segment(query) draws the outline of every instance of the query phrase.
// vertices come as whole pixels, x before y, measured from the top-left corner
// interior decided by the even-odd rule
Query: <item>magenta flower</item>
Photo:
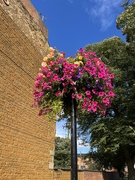
[[[110,74],[109,76],[112,80],[114,78],[114,74]]]
[[[91,95],[91,92],[90,91],[86,91],[85,93],[87,96]]]
[[[109,103],[109,98],[104,98],[102,99],[103,103]]]
[[[98,102],[97,101],[93,101],[92,104],[94,107],[98,105]]]
[[[94,113],[95,112],[97,111],[97,108],[92,106],[91,109]]]
[[[99,93],[99,92],[93,89],[92,92],[94,94],[98,95]]]
[[[109,96],[114,97],[115,96],[114,92],[110,91],[108,93]]]
[[[67,102],[71,100],[70,96],[75,99],[76,99],[77,105],[80,111],[98,112],[105,113],[106,107],[110,107],[112,100],[115,95],[113,91],[112,79],[114,78],[114,75],[110,73],[110,69],[104,64],[101,59],[97,57],[95,52],[87,52],[83,49],[81,49],[76,53],[75,57],[71,57],[65,58],[65,53],[59,53],[51,48],[51,54],[47,55],[44,60],[41,67],[40,72],[37,76],[34,86],[34,105],[40,108],[39,116],[44,114],[49,113],[56,115],[57,113],[60,115],[62,110],[67,111],[63,114],[69,113],[69,109],[71,108]]]
[[[64,86],[66,86],[70,83],[67,82],[63,82],[62,85]]]
[[[84,52],[84,50],[85,49],[81,48],[79,50],[80,53]]]
[[[98,78],[103,78],[104,77],[102,73],[100,72],[98,72]]]
[[[82,99],[82,94],[77,94],[77,98],[80,99]]]
[[[72,94],[72,99],[76,98],[75,97],[75,94],[73,92]]]
[[[48,72],[47,75],[47,77],[50,77],[52,74],[52,72]]]
[[[67,75],[67,78],[70,79],[73,77],[71,75]]]
[[[92,109],[92,107],[90,106],[88,106],[87,111],[91,111]]]
[[[67,89],[65,88],[63,88],[64,93],[68,92],[67,91]]]
[[[95,72],[94,70],[90,72],[90,74],[95,75],[96,74],[96,70]]]
[[[41,98],[43,96],[44,92],[39,92],[38,94],[38,98]]]
[[[105,93],[103,92],[99,92],[99,96],[101,97],[105,95]]]
[[[62,96],[62,92],[60,91],[59,91],[55,93],[55,96],[59,97],[57,96]]]

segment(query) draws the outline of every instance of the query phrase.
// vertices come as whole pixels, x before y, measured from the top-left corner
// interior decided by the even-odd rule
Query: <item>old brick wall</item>
[[[103,177],[102,172],[98,172],[94,171],[96,172],[84,171],[84,180],[104,180]]]
[[[69,170],[55,170],[53,174],[53,180],[71,180],[71,171]],[[83,171],[79,171],[78,174],[78,180],[85,180],[84,177],[84,172]],[[94,179],[97,180],[99,179]]]
[[[83,170],[79,170],[78,173],[78,180],[120,180],[119,176],[117,172],[109,172],[93,171]],[[55,170],[53,174],[53,180],[70,180],[71,178],[71,174],[70,170]]]
[[[46,53],[49,47],[47,39],[47,30],[42,30],[43,26],[41,22],[41,28],[38,23],[38,19],[31,14],[26,10],[35,8],[27,1],[27,5],[18,0],[11,0],[8,7],[2,0],[0,3],[0,121],[1,145],[0,143],[1,156],[0,169],[1,167],[0,178],[2,180],[25,180],[29,179],[36,180],[53,180],[53,171],[49,169],[49,164],[52,160],[52,155],[49,153],[54,149],[55,127],[55,122],[49,122],[46,117],[37,117],[38,109],[32,108],[33,98],[32,94],[34,82],[39,69],[42,58]],[[34,10],[32,12],[34,15]]]
[[[35,47],[40,53],[40,54],[44,56],[48,48],[48,31],[41,19],[38,13],[34,7],[31,3],[30,0],[15,0],[9,1],[9,6],[8,6],[2,1],[7,1],[5,0],[1,0],[0,3],[0,5],[3,9],[14,22],[21,30],[25,35],[33,44]]]

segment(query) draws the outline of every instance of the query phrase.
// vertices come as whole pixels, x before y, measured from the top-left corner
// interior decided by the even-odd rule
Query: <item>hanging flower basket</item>
[[[112,99],[114,96],[112,82],[114,75],[110,73],[109,69],[100,58],[98,58],[94,52],[85,52],[84,49],[80,49],[76,54],[75,57],[70,57],[66,58],[64,53],[59,53],[54,49],[50,47],[50,52],[43,60],[40,71],[36,79],[34,87],[34,105],[40,107],[39,115],[48,114],[50,118],[57,115],[60,117],[66,117],[70,115],[72,98],[76,99],[77,108],[80,111],[90,113],[94,113],[99,112],[105,115],[106,108],[111,106]]]

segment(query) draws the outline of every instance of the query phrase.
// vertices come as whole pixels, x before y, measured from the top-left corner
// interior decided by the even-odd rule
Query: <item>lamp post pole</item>
[[[77,168],[78,170],[77,165],[77,144],[76,129],[76,104],[75,99],[72,99],[72,109],[71,124],[71,180],[78,180],[78,174],[77,170],[78,172]]]

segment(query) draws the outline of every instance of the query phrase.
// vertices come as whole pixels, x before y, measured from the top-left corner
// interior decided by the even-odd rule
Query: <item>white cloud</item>
[[[121,8],[121,6],[120,6],[123,0],[114,0],[116,1],[112,0],[87,0],[85,5],[85,9],[86,13],[91,17],[89,18],[94,18],[92,19],[98,22],[100,22],[102,32],[103,31],[104,31],[112,25],[112,23],[114,23],[116,18],[119,13],[117,12],[120,12]]]
[[[65,138],[66,137],[66,133],[67,133],[65,128],[64,127],[66,122],[64,121],[66,120],[63,120],[56,123],[56,136]]]
[[[64,138],[68,136],[68,130],[65,128],[64,127],[66,122],[64,119],[63,121],[57,122],[56,125],[56,136],[59,137]],[[89,143],[87,143],[84,145],[82,140],[81,139],[77,139],[77,152],[80,153],[88,153],[90,149]]]
[[[90,147],[88,143],[84,145],[83,146],[82,140],[78,140],[77,143],[77,152],[80,153],[88,153],[90,149]]]

